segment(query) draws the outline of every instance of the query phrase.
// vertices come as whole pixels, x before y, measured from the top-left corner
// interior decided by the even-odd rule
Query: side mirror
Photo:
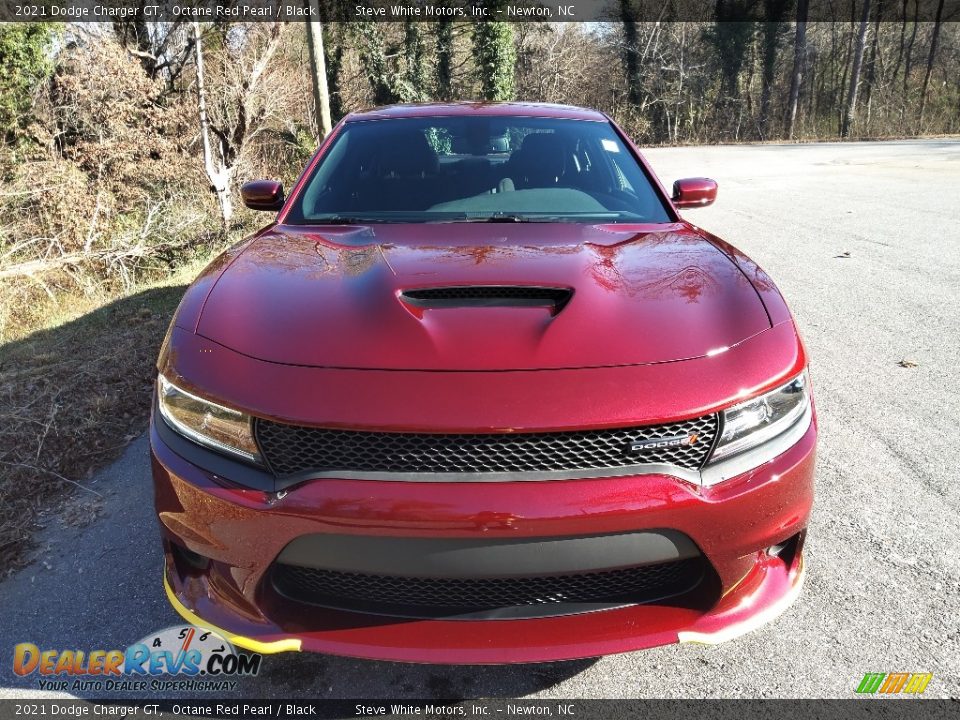
[[[246,207],[254,210],[275,211],[280,210],[284,202],[284,193],[282,185],[279,181],[267,180],[255,180],[244,184],[241,188],[241,196]]]
[[[716,198],[718,186],[714,180],[707,178],[687,178],[675,181],[673,188],[673,195],[672,202],[676,208],[703,207],[712,204]]]

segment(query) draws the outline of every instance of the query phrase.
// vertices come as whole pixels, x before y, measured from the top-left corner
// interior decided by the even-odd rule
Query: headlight
[[[163,376],[158,375],[158,404],[161,415],[171,428],[197,443],[222,452],[255,462],[261,462],[252,433],[251,419],[249,415],[205,400],[177,387]]]
[[[809,406],[809,383],[806,370],[797,377],[773,391],[728,409],[723,414],[723,430],[711,457],[711,462],[727,458],[755,447],[777,437],[793,426],[805,413]]]

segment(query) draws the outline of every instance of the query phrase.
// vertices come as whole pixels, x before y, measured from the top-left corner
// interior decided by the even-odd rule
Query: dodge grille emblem
[[[646,450],[659,449],[694,445],[698,440],[698,434],[694,434],[664,438],[657,438],[633,441],[630,446],[630,452],[640,452]]]

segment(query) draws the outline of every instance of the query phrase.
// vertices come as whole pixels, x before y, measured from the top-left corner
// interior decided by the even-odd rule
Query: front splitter
[[[263,654],[304,651],[376,660],[445,664],[499,664],[571,660],[638,650],[675,643],[716,644],[737,638],[772,621],[785,612],[800,596],[805,574],[803,558],[798,554],[788,568],[780,558],[760,553],[748,576],[708,611],[700,612],[685,608],[640,605],[599,612],[542,619],[470,622],[444,620],[396,621],[353,613],[329,611],[319,613],[316,627],[291,633],[266,620],[262,623],[226,614],[222,605],[210,599],[214,592],[204,578],[189,578],[190,592],[180,594],[165,574],[164,585],[168,599],[178,614],[190,623],[214,631],[239,648]],[[189,608],[182,596],[197,598]]]

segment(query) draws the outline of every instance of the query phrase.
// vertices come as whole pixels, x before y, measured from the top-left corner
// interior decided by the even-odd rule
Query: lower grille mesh
[[[700,469],[717,434],[718,420],[715,414],[686,421],[662,425],[600,430],[539,433],[444,434],[399,433],[326,429],[283,424],[261,419],[256,421],[255,432],[261,450],[271,469],[282,477],[306,472],[455,473],[505,473],[550,472],[615,469],[643,463],[662,463],[693,470]],[[682,444],[658,446],[652,441],[685,439]]]
[[[273,584],[282,594],[299,601],[351,610],[374,607],[390,613],[390,608],[403,608],[402,613],[414,608],[437,612],[475,612],[500,608],[623,601],[634,603],[646,602],[678,594],[691,588],[702,578],[704,570],[703,557],[645,566],[585,573],[512,578],[443,578],[405,577],[334,571],[281,564],[274,565]]]

